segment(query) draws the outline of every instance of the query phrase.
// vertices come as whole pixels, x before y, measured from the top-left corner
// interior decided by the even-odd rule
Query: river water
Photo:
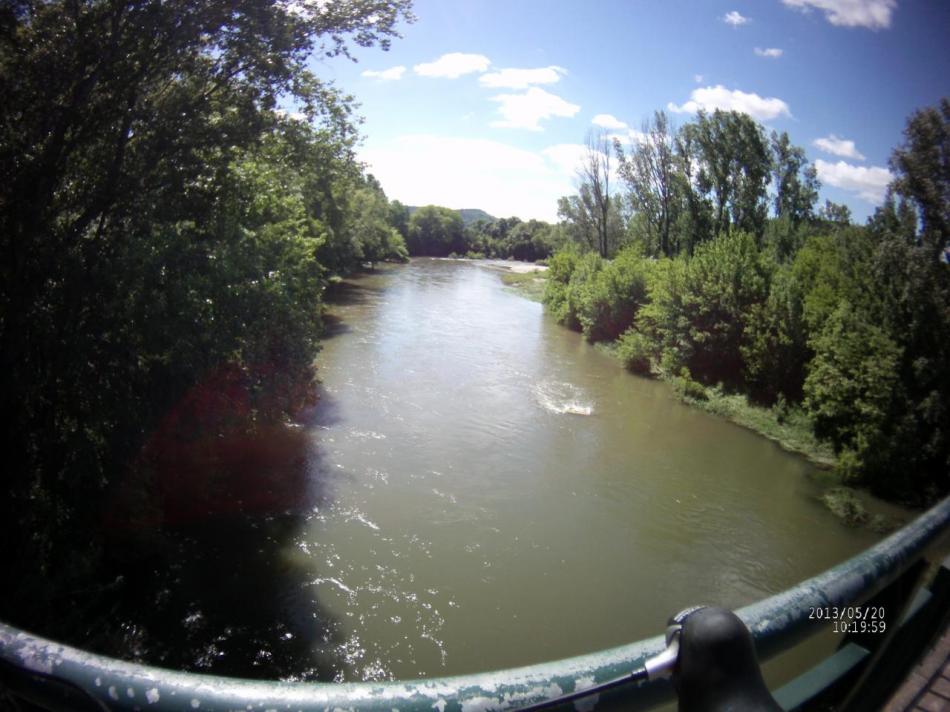
[[[818,502],[813,467],[756,434],[678,403],[666,385],[634,376],[543,313],[542,306],[506,291],[497,270],[476,262],[418,260],[347,281],[336,292],[319,364],[320,400],[292,427],[279,426],[255,441],[202,446],[196,467],[173,462],[159,536],[144,537],[155,554],[141,576],[126,576],[132,608],[111,615],[125,621],[119,643],[88,646],[168,666],[233,675],[290,679],[373,680],[469,673],[572,656],[660,634],[669,615],[692,604],[740,607],[824,570],[874,543],[876,535],[844,527]]]
[[[737,607],[781,590],[872,545],[875,535],[846,528],[818,503],[810,464],[748,431],[680,404],[664,384],[632,376],[543,313],[542,306],[506,291],[496,271],[470,262],[419,260],[345,284],[332,311],[335,327],[320,356],[321,401],[307,424],[313,442],[312,472],[324,493],[295,540],[294,564],[308,571],[309,589],[332,620],[338,679],[399,678],[463,673],[525,664],[588,652],[660,633],[669,614],[698,603]]]

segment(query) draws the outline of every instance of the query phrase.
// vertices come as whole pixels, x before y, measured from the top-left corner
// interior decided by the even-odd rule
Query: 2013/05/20
[[[811,607],[809,613],[809,620],[825,620],[850,623],[855,622],[884,622],[885,610],[883,606],[849,606],[845,607]]]

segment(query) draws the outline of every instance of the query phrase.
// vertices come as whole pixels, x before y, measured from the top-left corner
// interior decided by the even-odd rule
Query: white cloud
[[[761,57],[772,58],[778,58],[782,56],[783,50],[779,48],[766,48],[764,49],[756,47],[754,50],[755,54]]]
[[[556,117],[573,117],[580,109],[580,105],[572,104],[557,96],[537,87],[532,87],[522,94],[502,94],[494,96],[492,100],[500,103],[499,112],[505,119],[493,122],[491,126],[503,128],[521,128],[536,131],[542,130],[539,121]]]
[[[627,124],[610,114],[599,114],[593,117],[592,122],[594,125],[613,130],[622,130],[628,128]]]
[[[648,142],[650,139],[649,135],[639,130],[633,129],[628,129],[625,133],[611,134],[607,137],[612,141],[615,140],[619,141],[622,145],[640,144]]]
[[[818,158],[815,165],[818,177],[822,182],[856,194],[864,200],[873,204],[878,204],[883,201],[887,185],[891,182],[893,176],[886,168],[857,166],[841,161],[830,163]]]
[[[541,155],[545,157],[556,170],[560,174],[566,179],[569,179],[574,187],[562,195],[576,192],[576,185],[579,171],[588,158],[588,146],[580,144],[557,144],[541,150]],[[610,174],[611,193],[615,187],[620,185],[617,161],[611,159]]]
[[[832,134],[826,137],[820,138],[813,141],[813,145],[819,149],[827,153],[838,156],[858,160],[865,160],[865,156],[860,153],[856,148],[854,141],[840,138]]]
[[[483,86],[493,88],[525,89],[534,84],[550,84],[557,83],[562,75],[567,73],[564,68],[552,65],[547,67],[528,69],[506,68],[479,77],[479,83]]]
[[[759,120],[770,120],[782,115],[791,116],[789,106],[782,100],[774,97],[764,98],[754,93],[748,93],[737,90],[729,90],[720,84],[714,87],[697,88],[691,92],[690,100],[678,106],[671,102],[667,105],[669,110],[678,113],[694,113],[699,110],[712,111],[716,109],[738,111],[749,115]]]
[[[385,70],[366,70],[361,73],[361,76],[365,77],[378,79],[386,81],[392,81],[401,79],[406,70],[406,66],[398,65]]]
[[[436,204],[452,208],[481,208],[498,217],[518,216],[526,219],[535,218],[556,222],[557,198],[574,192],[575,165],[570,165],[569,149],[554,147],[543,152],[533,152],[498,141],[425,134],[403,136],[385,145],[364,148],[359,158],[369,164],[368,170],[381,182],[389,197],[410,205]]]
[[[806,12],[813,8],[823,11],[827,20],[833,25],[849,27],[864,27],[870,29],[884,29],[890,26],[892,13],[897,7],[897,0],[783,0],[784,5]]]
[[[278,109],[273,113],[280,118],[288,118],[295,121],[306,121],[307,117],[304,113],[300,112],[288,112],[282,109]]]
[[[742,16],[738,11],[733,10],[722,17],[722,21],[735,27],[741,26],[750,22],[750,18]]]
[[[699,84],[703,82],[705,77],[701,74],[695,74],[693,78],[695,83]]]
[[[477,72],[486,72],[491,62],[485,55],[460,53],[456,52],[442,55],[436,61],[414,65],[413,69],[417,74],[422,76],[454,79],[466,74]]]
[[[541,154],[555,166],[557,171],[567,177],[574,177],[584,160],[587,152],[587,146],[579,144],[557,144],[541,150]]]

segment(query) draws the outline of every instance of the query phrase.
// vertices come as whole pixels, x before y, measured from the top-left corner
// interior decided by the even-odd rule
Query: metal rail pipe
[[[0,676],[11,689],[53,708],[104,710],[229,710],[342,710],[444,712],[514,709],[593,686],[628,674],[665,647],[661,636],[591,654],[531,666],[462,676],[377,683],[292,683],[244,680],[173,671],[116,660],[50,641],[0,623]],[[814,608],[860,604],[891,583],[920,557],[926,548],[950,528],[950,496],[900,530],[859,555],[792,588],[736,611],[752,632],[760,658],[764,660],[792,646],[827,623],[809,617]],[[621,698],[626,709],[644,709],[672,696],[672,689],[665,680],[632,684],[591,703]]]

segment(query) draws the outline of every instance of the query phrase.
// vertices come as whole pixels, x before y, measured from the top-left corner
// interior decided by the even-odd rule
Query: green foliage
[[[771,145],[773,156],[773,179],[777,189],[774,202],[775,216],[786,219],[794,226],[812,218],[814,205],[817,200],[820,185],[814,166],[809,166],[803,149],[792,145],[786,132],[780,134],[773,132],[771,136]]]
[[[684,126],[684,131],[692,135],[696,164],[699,168],[696,186],[701,193],[710,195],[714,210],[713,227],[715,235],[719,235],[732,229],[746,231],[761,239],[767,215],[767,191],[772,163],[769,145],[761,126],[745,113],[716,110],[711,114],[699,112],[695,123]]]
[[[404,238],[390,221],[393,217],[392,209],[379,184],[368,183],[365,187],[352,189],[349,194],[349,212],[348,227],[349,243],[355,246],[355,253],[365,262],[393,261],[403,262],[408,260],[408,251]]]
[[[471,248],[488,257],[500,259],[511,259],[532,262],[547,258],[554,252],[560,241],[560,233],[556,226],[537,220],[522,221],[516,217],[486,220],[481,219],[468,223],[465,228],[465,241]]]
[[[562,315],[558,315],[559,321],[570,328],[578,330],[582,329],[580,314],[585,304],[589,303],[592,298],[593,286],[599,274],[607,262],[596,252],[587,252],[578,257],[565,292],[564,310]]]
[[[579,276],[573,286],[572,294],[576,295],[576,314],[585,338],[592,342],[616,339],[632,324],[637,311],[646,299],[646,288],[649,263],[643,256],[638,247],[629,247],[618,253],[615,258],[599,269],[593,269],[586,273],[587,282],[581,286]]]
[[[247,427],[286,416],[306,398],[320,326],[320,302],[327,269],[349,269],[367,254],[400,249],[380,228],[371,181],[362,178],[352,152],[356,137],[350,99],[316,78],[305,66],[311,52],[348,55],[348,36],[361,46],[387,45],[400,18],[410,19],[407,0],[354,0],[334,4],[331,13],[315,6],[240,1],[20,3],[4,9],[0,36],[0,158],[6,174],[0,189],[0,245],[6,258],[0,270],[0,332],[4,344],[0,396],[9,425],[1,436],[7,463],[6,497],[0,513],[0,537],[9,545],[8,574],[25,584],[0,596],[1,612],[41,610],[95,565],[103,490],[122,483],[148,435],[173,403],[210,373],[227,370],[248,394]],[[278,97],[295,102],[304,119],[290,118],[275,110]],[[365,241],[353,233],[358,219],[370,230]],[[77,555],[76,540],[82,540],[87,554]]]
[[[751,305],[747,317],[747,326],[744,342],[740,349],[745,366],[745,379],[759,400],[770,402],[778,399],[796,401],[801,400],[805,366],[811,355],[808,347],[804,316],[804,297],[801,283],[796,279],[790,265],[782,265],[773,272],[766,302]]]
[[[720,111],[704,114],[675,132],[661,113],[644,126],[648,138],[628,154],[614,146],[627,189],[625,237],[657,260],[648,263],[622,252],[612,263],[563,251],[555,255],[544,301],[563,324],[582,330],[590,340],[616,339],[615,352],[629,369],[642,373],[660,372],[686,398],[767,432],[794,431],[793,439],[811,453],[821,448],[800,435],[811,428],[835,449],[840,474],[884,494],[912,501],[930,501],[950,490],[950,388],[950,270],[937,256],[948,243],[950,100],[913,114],[890,164],[896,174],[886,199],[865,228],[852,226],[849,209],[829,202],[815,215],[818,181],[802,150],[775,132],[767,142],[762,128],[746,115]],[[579,249],[598,249],[595,205],[590,180],[578,194],[558,201],[563,230]],[[740,415],[759,411],[735,403],[748,397],[775,406],[768,417]],[[769,182],[775,186],[774,219],[767,219]],[[620,332],[634,313],[633,325]]]
[[[388,223],[397,231],[404,241],[408,239],[408,227],[410,215],[409,208],[397,200],[392,200],[389,206]]]
[[[457,211],[442,207],[430,205],[420,208],[412,213],[409,221],[407,245],[409,253],[413,255],[437,256],[444,257],[452,253],[463,254],[468,251],[464,238],[462,220]]]
[[[557,321],[569,327],[576,328],[576,324],[568,323],[568,306],[567,299],[568,287],[580,256],[576,249],[563,249],[552,256],[548,263],[547,280],[543,297],[543,303],[555,317]]]
[[[693,379],[688,369],[684,367],[677,376],[671,377],[670,382],[674,391],[683,401],[703,401],[707,400],[707,395],[706,388],[700,383]]]
[[[619,141],[615,140],[614,149],[618,158],[618,172],[628,188],[627,200],[633,213],[638,219],[638,237],[647,254],[671,256],[680,250],[673,230],[683,209],[682,204],[683,191],[686,186],[676,171],[681,167],[675,154],[674,134],[669,116],[665,112],[657,111],[651,121],[645,122],[642,133],[649,138],[635,143],[628,158],[625,154]]]
[[[845,473],[852,478],[865,471],[876,475],[886,452],[887,432],[893,425],[894,408],[900,386],[898,368],[902,353],[901,348],[877,325],[870,323],[847,302],[843,300],[811,343],[815,353],[804,385],[805,405],[814,419],[816,432],[821,437],[829,439],[839,452],[846,452],[854,464],[851,472]]]
[[[649,375],[652,371],[652,365],[653,345],[649,338],[635,328],[631,328],[622,334],[618,342],[617,354],[624,366],[630,371],[643,375]]]
[[[749,316],[758,305],[765,301],[772,267],[761,256],[751,234],[730,232],[698,247],[692,259],[681,257],[659,263],[648,288],[650,303],[640,310],[637,326],[657,344],[661,365],[676,372],[684,366],[703,382],[710,383],[721,381],[734,385],[743,383],[745,370],[743,353]]]
[[[895,192],[913,204],[920,222],[920,240],[934,255],[950,243],[950,99],[943,97],[938,107],[930,107],[917,111],[910,117],[904,132],[905,142],[893,152],[891,165],[897,176],[893,186]]]
[[[870,515],[853,490],[846,487],[836,487],[824,493],[821,498],[823,504],[848,526],[853,527],[863,526],[869,522]]]

